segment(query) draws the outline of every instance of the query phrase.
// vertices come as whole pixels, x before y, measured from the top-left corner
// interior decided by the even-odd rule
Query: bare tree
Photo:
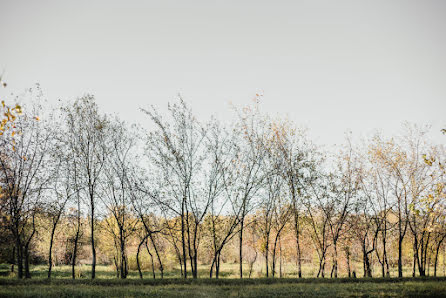
[[[268,131],[268,121],[260,113],[258,103],[259,99],[257,95],[254,107],[245,107],[242,112],[238,112],[239,121],[235,130],[234,128],[235,137],[240,148],[235,159],[235,164],[237,171],[236,175],[239,176],[232,197],[235,203],[235,210],[239,210],[238,215],[240,224],[239,233],[239,272],[240,278],[243,278],[243,234],[245,226],[250,224],[246,220],[248,215],[256,205],[255,199],[256,195],[261,188],[265,175],[263,164],[266,155],[265,144]]]
[[[331,245],[329,241],[330,232],[329,225],[332,217],[335,216],[335,210],[331,198],[332,194],[330,190],[330,186],[332,178],[331,174],[325,174],[318,169],[317,172],[313,172],[310,178],[308,179],[311,186],[305,195],[305,202],[304,202],[308,216],[308,220],[311,231],[311,237],[317,252],[319,260],[319,268],[317,276],[325,277],[325,273],[326,257],[328,249]]]
[[[72,170],[71,170],[69,161],[63,156],[61,152],[55,152],[53,159],[58,160],[56,166],[51,182],[52,187],[49,198],[44,206],[44,212],[51,221],[50,241],[48,257],[48,278],[51,278],[52,268],[53,265],[52,254],[55,233],[58,225],[68,203],[76,194],[78,190],[73,183]]]
[[[205,139],[207,131],[203,125],[197,121],[191,110],[181,98],[178,104],[169,105],[169,111],[171,115],[171,123],[164,121],[155,109],[143,111],[150,117],[158,129],[149,134],[147,151],[151,153],[149,157],[155,166],[163,176],[164,181],[163,192],[158,201],[164,211],[180,217],[181,223],[182,256],[184,269],[184,278],[187,278],[187,256],[190,260],[193,279],[198,277],[198,251],[200,232],[200,225],[207,212],[211,202],[211,197],[204,195],[203,190],[202,168],[205,157]]]
[[[302,204],[302,199],[303,193],[308,190],[310,185],[307,180],[317,163],[318,154],[313,145],[307,139],[303,130],[296,130],[291,123],[284,121],[276,121],[273,128],[274,132],[273,136],[275,140],[275,144],[277,152],[281,159],[279,170],[288,187],[288,195],[290,199],[296,243],[298,277],[302,278],[302,264],[301,243],[300,243],[302,228],[301,222]]]
[[[137,143],[134,132],[124,123],[116,119],[110,122],[107,128],[107,137],[102,140],[106,143],[102,146],[110,148],[106,151],[109,152],[103,171],[103,179],[100,188],[102,196],[102,201],[111,217],[106,217],[106,221],[108,229],[115,241],[119,254],[117,255],[119,276],[123,279],[127,277],[128,271],[128,263],[126,251],[126,246],[129,238],[135,231],[139,219],[132,214],[131,193],[132,187],[128,182],[129,173],[132,169],[131,163],[137,162],[137,156],[134,155]]]
[[[338,242],[342,236],[347,218],[351,210],[352,201],[357,193],[359,186],[359,171],[357,163],[357,158],[353,151],[350,139],[347,139],[347,145],[345,151],[340,153],[337,170],[331,182],[330,188],[332,193],[330,205],[333,207],[333,216],[328,217],[328,223],[330,228],[330,232],[332,240],[333,249],[331,277],[338,278]]]
[[[80,184],[86,186],[81,188],[89,204],[90,228],[90,237],[92,252],[92,267],[91,276],[94,280],[96,272],[96,250],[95,243],[96,207],[98,188],[103,167],[108,155],[107,149],[104,145],[104,142],[108,121],[105,116],[100,115],[93,96],[87,95],[78,99],[71,105],[65,108],[66,118],[67,134],[71,142],[73,153],[76,157],[79,174]]]
[[[234,191],[234,187],[238,178],[238,173],[235,168],[236,156],[239,148],[235,142],[234,135],[223,128],[220,123],[214,120],[210,125],[209,132],[206,139],[208,153],[206,178],[206,185],[208,185],[206,193],[210,198],[210,202],[209,213],[203,223],[212,241],[213,256],[210,271],[210,278],[212,278],[215,269],[215,277],[219,278],[221,255],[223,249],[228,242],[235,236],[239,222],[239,215],[241,210],[235,203],[233,195]]]
[[[32,101],[29,105],[25,105],[27,113],[16,119],[14,123],[16,130],[11,133],[4,133],[0,138],[0,182],[4,198],[3,202],[3,208],[8,215],[7,226],[14,238],[18,272],[18,278],[22,278],[25,270],[25,277],[30,279],[29,262],[29,250],[31,241],[36,233],[35,216],[40,208],[42,190],[49,178],[49,172],[46,168],[46,162],[48,158],[48,149],[52,131],[45,127],[46,121],[39,118],[43,114],[40,89],[36,87],[38,92],[37,99]]]

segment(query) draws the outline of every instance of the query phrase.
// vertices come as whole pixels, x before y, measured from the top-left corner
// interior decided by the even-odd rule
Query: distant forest
[[[188,104],[180,98],[168,105],[168,112],[163,114],[149,104],[135,113],[143,113],[152,124],[151,130],[127,123],[114,116],[100,112],[93,96],[87,95],[70,102],[59,102],[58,106],[48,105],[38,87],[10,102],[2,101],[0,137],[0,260],[19,278],[31,278],[33,265],[46,264],[49,278],[56,266],[72,265],[72,278],[77,278],[79,264],[91,264],[91,279],[96,277],[96,265],[108,265],[114,269],[118,278],[126,278],[131,271],[162,278],[171,270],[177,270],[182,278],[197,278],[205,273],[210,278],[224,277],[222,267],[232,264],[238,278],[269,277],[370,277],[446,275],[446,192],[445,147],[428,141],[428,128],[408,123],[402,125],[402,134],[389,137],[376,133],[359,142],[353,142],[348,134],[337,152],[325,150],[311,141],[305,130],[288,119],[273,117],[261,111],[261,96],[257,94],[249,107],[233,107],[234,122],[224,123],[211,116],[209,121],[199,121]]]

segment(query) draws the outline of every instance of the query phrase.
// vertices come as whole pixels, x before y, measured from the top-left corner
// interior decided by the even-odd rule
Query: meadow
[[[206,278],[204,273],[197,279],[178,279],[179,273],[174,270],[167,272],[164,279],[158,278],[154,279],[149,271],[144,272],[145,279],[140,279],[137,272],[130,271],[127,279],[117,279],[115,271],[109,266],[97,266],[97,277],[94,281],[89,278],[89,266],[85,265],[78,268],[81,272],[78,279],[72,281],[68,266],[55,267],[53,279],[46,279],[46,266],[33,266],[32,271],[33,278],[26,280],[19,280],[9,273],[7,265],[1,265],[0,270],[0,297],[137,297],[141,296],[160,297],[421,297],[446,297],[446,277],[402,278],[340,278],[336,279],[306,278],[300,279],[287,277],[283,278],[246,278],[242,280],[236,278],[236,270],[227,264],[222,268],[226,278],[214,279]]]

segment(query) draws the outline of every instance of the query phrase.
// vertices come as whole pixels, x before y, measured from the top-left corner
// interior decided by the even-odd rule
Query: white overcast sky
[[[269,114],[286,116],[299,125],[307,126],[313,139],[328,145],[342,142],[345,130],[360,135],[379,129],[388,135],[397,132],[403,121],[432,125],[432,137],[439,142],[445,143],[439,131],[446,123],[446,1],[395,1],[389,0],[353,1],[245,1],[241,0],[169,1],[40,1],[0,0],[0,69],[9,85],[0,94],[19,93],[39,82],[50,101],[73,99],[87,93],[94,94],[103,112],[118,113],[125,120],[142,122],[147,121],[137,108],[152,105],[165,109],[167,102],[175,100],[179,92],[201,118],[216,113],[220,119],[230,119],[229,101],[239,106],[249,104],[256,93],[263,93],[262,106]]]

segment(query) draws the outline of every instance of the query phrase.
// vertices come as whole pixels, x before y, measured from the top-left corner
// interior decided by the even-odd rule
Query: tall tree
[[[37,94],[31,93],[31,102],[26,107],[27,113],[14,121],[15,128],[12,132],[6,131],[0,138],[0,181],[4,199],[2,201],[3,208],[8,215],[7,226],[14,238],[18,272],[18,278],[22,278],[24,271],[26,279],[31,277],[29,267],[29,248],[36,231],[35,216],[40,206],[43,188],[49,178],[49,172],[46,167],[52,130],[45,127],[46,121],[39,118],[43,114],[42,95],[37,85]]]
[[[95,243],[96,207],[98,188],[103,168],[108,155],[107,148],[104,141],[106,137],[108,121],[106,117],[100,114],[93,96],[87,95],[77,99],[72,105],[68,105],[65,109],[66,117],[67,135],[72,145],[73,154],[76,158],[79,173],[80,183],[85,186],[82,192],[88,202],[89,207],[90,227],[90,237],[92,252],[92,266],[91,277],[94,279],[96,275],[96,250]]]
[[[178,104],[169,105],[171,122],[165,121],[155,109],[150,110],[143,110],[155,124],[157,129],[149,134],[148,138],[147,151],[152,162],[164,179],[163,193],[158,202],[164,211],[180,218],[181,224],[182,257],[184,270],[184,278],[187,278],[187,258],[189,257],[193,279],[198,277],[198,251],[200,232],[200,225],[206,214],[211,202],[210,197],[203,194],[203,180],[201,176],[204,161],[206,157],[205,152],[205,140],[207,129],[196,119],[191,110],[181,98]]]
[[[239,231],[239,275],[242,280],[243,276],[243,235],[246,225],[248,225],[247,218],[248,214],[255,208],[257,203],[255,200],[257,194],[262,187],[262,184],[265,177],[264,166],[264,159],[266,155],[265,147],[268,130],[268,120],[260,113],[259,106],[259,95],[256,95],[254,106],[242,108],[242,111],[237,111],[238,115],[238,120],[236,128],[234,130],[236,141],[239,146],[238,154],[235,159],[235,164],[239,178],[236,182],[235,191],[233,198],[235,204],[240,211],[238,214],[240,224]]]

